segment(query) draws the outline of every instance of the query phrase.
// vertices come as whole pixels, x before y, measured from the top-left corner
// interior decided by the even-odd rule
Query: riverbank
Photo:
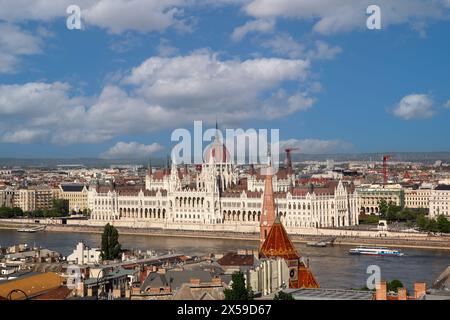
[[[336,236],[333,244],[344,246],[356,246],[360,245],[371,246],[379,246],[405,248],[411,248],[441,250],[450,250],[450,238],[446,237],[431,236],[427,237],[395,238],[341,236]],[[255,233],[213,232],[209,231],[164,230],[162,229],[146,229],[123,227],[117,227],[120,234],[127,235],[182,238],[199,239],[212,239],[227,240],[231,238],[235,240],[259,242],[259,234]],[[58,225],[47,225],[45,232],[60,232],[102,234],[103,228],[99,226]],[[305,243],[323,240],[325,236],[309,235],[291,235],[291,238],[294,243]],[[24,226],[20,223],[4,222],[0,222],[0,229],[17,229]]]

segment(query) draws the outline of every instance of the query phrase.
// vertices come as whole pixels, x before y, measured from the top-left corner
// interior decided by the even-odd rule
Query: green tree
[[[360,215],[359,222],[361,224],[378,224],[380,219],[378,216],[372,215]]]
[[[251,289],[247,289],[245,281],[244,275],[241,271],[233,273],[232,278],[232,282],[231,287],[229,290],[228,288],[224,290],[225,298],[225,300],[253,300],[254,297],[253,292]]]
[[[438,231],[444,233],[450,233],[450,221],[443,215],[439,215],[437,218],[436,222]]]
[[[433,219],[427,219],[427,224],[426,222],[425,230],[426,230],[430,232],[437,232],[439,231],[437,221]]]
[[[275,293],[274,300],[295,300],[292,295],[293,294],[282,292],[284,291],[281,291],[276,294]]]
[[[11,209],[13,216],[23,216],[24,214],[23,210],[19,207],[14,207]]]
[[[7,207],[1,207],[0,210],[0,218],[11,218],[13,217],[13,213],[11,208]]]
[[[428,220],[425,216],[424,214],[419,214],[419,215],[416,221],[417,225],[420,229],[425,229],[427,224],[427,220]]]
[[[387,282],[387,291],[390,292],[398,292],[398,288],[402,288],[404,287],[401,281],[396,279],[395,279],[390,282]]]
[[[67,200],[61,199],[54,199],[53,202],[51,213],[53,217],[57,217],[66,216],[68,213],[68,209]]]
[[[386,201],[387,200],[381,199],[378,204],[380,215],[381,217],[385,218],[388,211],[388,205]]]
[[[101,240],[101,256],[102,260],[112,260],[120,258],[121,254],[121,246],[119,242],[119,234],[117,229],[109,223],[105,225]]]

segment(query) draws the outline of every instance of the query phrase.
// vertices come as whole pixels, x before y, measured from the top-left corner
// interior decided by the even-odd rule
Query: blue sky
[[[366,29],[368,1],[292,0],[237,0],[150,0],[10,1],[0,1],[0,157],[99,157],[113,158],[156,157],[170,152],[172,131],[177,128],[192,129],[194,120],[205,120],[205,127],[213,126],[217,116],[222,128],[279,128],[281,139],[307,153],[449,151],[450,122],[450,43],[449,0],[370,1],[381,8],[382,30]],[[82,11],[82,30],[67,30],[65,10],[69,4],[78,4]]]

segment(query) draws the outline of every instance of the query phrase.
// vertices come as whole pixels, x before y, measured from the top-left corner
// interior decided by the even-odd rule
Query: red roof
[[[254,264],[254,255],[242,255],[234,252],[230,252],[225,255],[220,259],[216,262],[222,266],[253,266]]]
[[[287,233],[278,216],[271,228],[269,233],[260,250],[260,255],[269,258],[279,257],[283,258],[287,260],[292,260],[299,259],[300,255],[294,246]]]

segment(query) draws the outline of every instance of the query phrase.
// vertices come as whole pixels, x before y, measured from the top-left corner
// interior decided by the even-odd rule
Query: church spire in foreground
[[[270,162],[266,171],[264,191],[263,198],[263,202],[261,215],[260,222],[260,247],[262,246],[275,220],[276,216],[276,211],[274,195],[273,189],[272,174],[271,165]]]
[[[260,258],[265,258],[269,259],[276,258],[282,258],[287,262],[289,269],[289,288],[316,288],[321,287],[307,265],[303,261],[299,253],[292,242],[281,221],[280,217],[276,213],[276,207],[272,182],[272,169],[271,162],[269,159],[269,164],[266,172],[265,181],[265,186],[263,200],[262,214],[260,220],[260,245],[259,254]]]

